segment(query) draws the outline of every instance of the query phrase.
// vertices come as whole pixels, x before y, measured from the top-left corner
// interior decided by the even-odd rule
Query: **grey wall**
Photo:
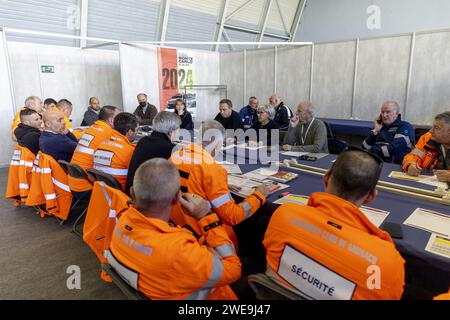
[[[370,37],[439,29],[450,28],[450,1],[445,0],[324,0],[308,0],[297,35],[296,41],[305,41],[318,42]],[[370,5],[378,5],[381,10],[381,28],[373,30],[367,29],[367,20],[369,16],[366,11]]]
[[[51,97],[57,100],[67,97],[74,105],[72,117],[74,126],[79,126],[88,104],[89,96],[98,96],[102,105],[110,104],[122,107],[122,101],[119,59],[118,52],[102,50],[83,50],[75,48],[8,42],[15,99],[15,106],[16,110],[23,106],[26,96],[35,95],[45,98]],[[40,72],[40,65],[53,65],[55,69],[55,74],[44,74]]]

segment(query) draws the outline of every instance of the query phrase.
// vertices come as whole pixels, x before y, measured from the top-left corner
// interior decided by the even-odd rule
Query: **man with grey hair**
[[[39,97],[35,96],[29,96],[31,97],[27,97],[24,103],[25,107],[20,109],[17,113],[14,118],[13,123],[11,126],[11,130],[12,140],[17,141],[16,137],[15,137],[14,133],[19,124],[21,123],[20,118],[20,112],[23,110],[28,109],[36,111],[39,115],[42,115],[43,111],[43,105],[42,101]]]
[[[158,111],[156,107],[148,102],[148,96],[144,93],[140,93],[137,95],[137,99],[139,103],[139,105],[136,109],[134,113],[140,120],[140,124],[143,125],[151,125],[153,121],[153,120],[158,113]]]
[[[279,130],[279,126],[273,119],[275,115],[275,110],[267,105],[262,106],[258,107],[257,112],[258,121],[250,128],[256,130],[257,141],[260,142],[262,141],[264,145],[268,146],[272,146],[272,130]],[[276,140],[276,145],[278,145],[280,141]],[[261,133],[266,132],[265,138],[262,137],[265,136]]]
[[[310,101],[302,101],[298,106],[296,114],[291,120],[288,131],[284,138],[283,150],[288,151],[293,151],[317,153],[328,153],[328,143],[326,126],[323,122],[315,117],[315,109]]]
[[[391,162],[401,164],[405,155],[409,153],[413,149],[414,137],[414,130],[410,122],[402,121],[400,113],[400,108],[397,102],[393,101],[385,101],[381,108],[381,112],[374,121],[374,128],[363,143],[363,147],[370,152],[375,154],[387,162]]]
[[[434,119],[432,128],[429,132],[422,136],[412,152],[405,156],[403,162],[403,170],[410,175],[415,176],[419,175],[422,171],[427,169],[432,170],[436,170],[436,175],[439,181],[446,182],[450,185],[450,111],[448,111],[437,115]]]
[[[241,264],[234,247],[225,230],[221,225],[219,217],[210,210],[208,202],[196,195],[180,192],[180,176],[175,166],[165,159],[157,158],[147,161],[140,166],[135,175],[131,195],[137,207],[131,207],[121,215],[113,233],[109,250],[106,255],[109,262],[121,276],[128,280],[130,285],[153,300],[199,300],[214,299],[229,300],[238,298],[228,285],[238,280],[241,275]],[[186,215],[197,222],[201,227],[202,244],[197,240],[192,232],[184,228],[174,225],[171,216],[175,205],[182,207]]]
[[[214,157],[217,152],[222,148],[225,134],[225,130],[221,124],[214,120],[203,122],[200,133],[201,145],[191,144],[186,146],[179,150],[175,151],[170,159],[176,166],[181,176],[181,191],[188,192],[196,194],[209,201],[213,212],[217,214],[223,223],[229,226],[233,226],[252,216],[266,201],[266,197],[269,193],[269,187],[263,183],[255,189],[254,193],[244,199],[241,203],[237,204],[231,195],[228,183],[228,175],[225,169],[215,162]],[[196,233],[201,234],[201,229],[199,225],[184,215],[182,210],[174,210],[173,218],[176,223],[182,225],[189,225]],[[232,232],[231,228],[228,229]]]
[[[132,186],[135,173],[141,164],[150,159],[159,158],[169,159],[175,144],[172,142],[178,140],[181,122],[180,117],[172,112],[164,111],[157,114],[152,123],[153,130],[150,136],[146,136],[140,140],[135,150],[131,159],[126,182],[126,191],[129,195],[130,187]]]

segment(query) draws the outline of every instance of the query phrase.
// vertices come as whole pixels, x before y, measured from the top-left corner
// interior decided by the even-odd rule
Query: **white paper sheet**
[[[290,151],[292,152],[282,152],[281,154],[285,156],[297,157],[301,157],[300,156],[308,154],[308,152],[296,152]]]
[[[425,250],[431,253],[433,253],[447,258],[450,259],[450,238],[439,235],[432,233],[425,249]]]
[[[443,236],[450,237],[450,216],[445,214],[424,209],[418,208],[405,220],[404,224],[409,226],[436,233]]]
[[[375,226],[380,227],[389,214],[389,212],[387,211],[381,210],[379,209],[362,206],[361,205],[360,209],[364,214]]]
[[[447,183],[438,181],[437,177],[436,175],[432,176],[420,175],[416,177],[415,176],[411,176],[403,172],[392,171],[389,176],[389,177],[394,178],[413,181],[433,186],[440,188],[447,189],[448,187]]]

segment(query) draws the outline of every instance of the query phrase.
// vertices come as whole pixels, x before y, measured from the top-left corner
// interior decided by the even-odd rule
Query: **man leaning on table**
[[[407,155],[405,157],[403,161],[403,170],[410,175],[415,176],[419,175],[424,169],[436,170],[436,175],[439,181],[450,183],[450,111],[448,111],[437,115],[434,119],[432,129],[420,138],[413,151]]]

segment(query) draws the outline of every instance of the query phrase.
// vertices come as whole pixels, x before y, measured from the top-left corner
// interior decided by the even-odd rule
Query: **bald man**
[[[52,110],[44,113],[43,119],[44,125],[44,131],[41,135],[39,142],[40,142],[40,148],[42,152],[51,156],[57,161],[61,160],[70,161],[77,146],[78,140],[72,133],[67,130],[64,115],[61,111]]]

